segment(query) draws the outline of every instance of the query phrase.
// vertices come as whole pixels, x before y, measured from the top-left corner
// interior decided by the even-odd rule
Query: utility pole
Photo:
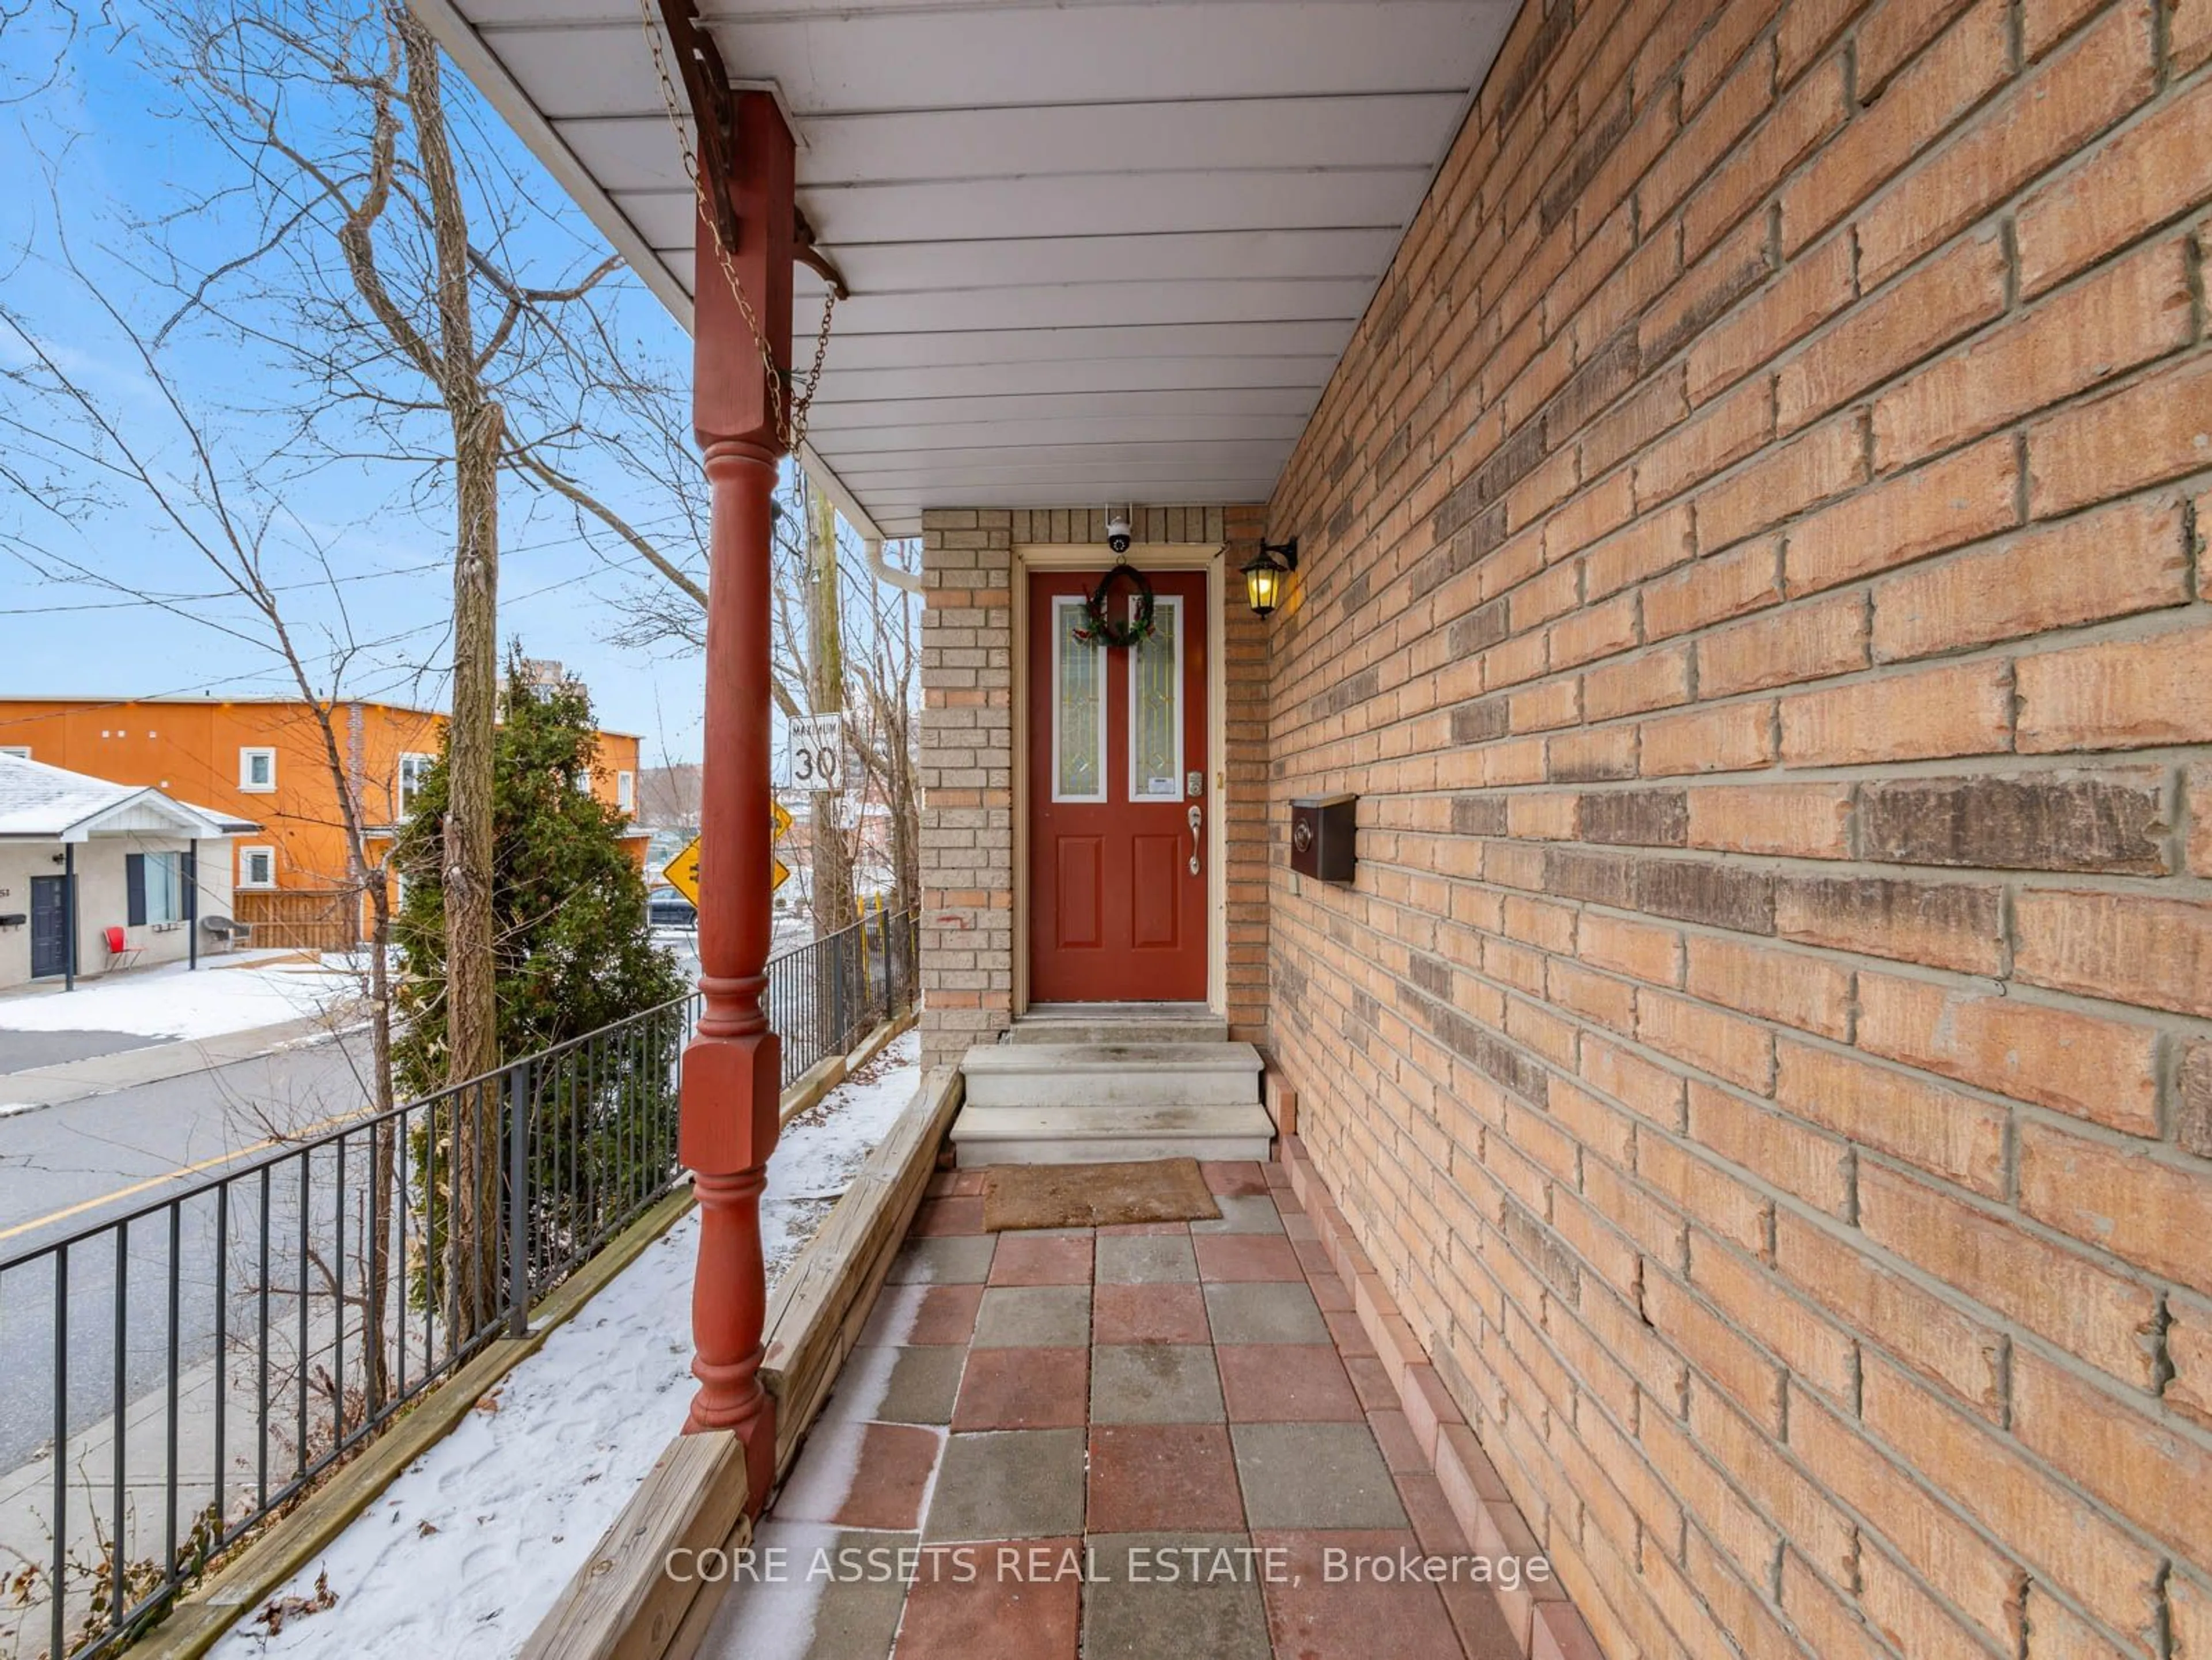
[[[835,505],[810,481],[807,487],[807,627],[810,664],[809,692],[811,712],[817,714],[844,714],[846,690],[842,633],[841,577]],[[811,806],[811,903],[817,938],[824,937],[849,925],[854,921],[851,861],[838,815],[844,794],[815,793]]]

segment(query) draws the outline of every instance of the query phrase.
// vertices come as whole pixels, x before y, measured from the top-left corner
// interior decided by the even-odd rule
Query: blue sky
[[[149,337],[178,306],[149,264],[150,237],[166,236],[189,262],[212,267],[252,245],[254,219],[240,198],[184,210],[243,177],[239,160],[183,112],[180,97],[155,70],[161,38],[149,18],[127,3],[113,14],[124,27],[96,26],[66,41],[53,27],[15,27],[0,42],[1,145],[0,299],[144,452],[182,478],[187,457],[125,333],[104,316],[62,257],[63,246],[138,332]],[[262,510],[274,514],[272,574],[287,582],[287,622],[320,654],[339,636],[364,642],[342,688],[351,694],[442,704],[446,638],[452,515],[443,499],[425,500],[422,469],[395,461],[329,459],[346,426],[327,423],[313,463],[248,465],[283,446],[301,395],[296,368],[255,337],[303,326],[256,288],[258,278],[224,289],[243,332],[188,324],[166,340],[160,362],[171,384],[239,468],[260,478]],[[35,500],[0,483],[0,538],[57,571],[73,562],[132,593],[76,578],[42,582],[22,561],[0,550],[0,690],[18,695],[132,695],[277,689],[287,678],[235,603],[208,599],[211,573],[199,554],[131,488],[100,483],[100,470],[59,450],[36,457]],[[621,595],[648,585],[641,564],[580,538],[571,514],[510,479],[502,488],[501,630],[535,656],[560,659],[589,683],[603,726],[642,735],[648,760],[697,758],[700,739],[699,663],[672,647],[623,647],[612,642]],[[596,233],[448,64],[446,90],[467,143],[520,178],[538,213],[516,227],[506,244],[535,281],[587,267],[606,251]],[[690,341],[640,284],[623,272],[606,310],[631,362],[679,381],[690,367]],[[670,523],[667,499],[608,468],[585,479],[637,523]],[[0,367],[26,362],[23,343],[0,329]],[[58,52],[58,74],[41,91],[21,94]],[[327,587],[314,544],[342,582]]]

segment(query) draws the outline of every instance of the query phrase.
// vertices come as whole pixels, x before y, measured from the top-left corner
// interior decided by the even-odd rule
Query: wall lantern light
[[[1298,562],[1298,540],[1294,537],[1284,544],[1272,544],[1261,542],[1258,556],[1240,569],[1246,581],[1248,602],[1255,614],[1264,618],[1277,608],[1284,594],[1286,575],[1296,569]]]

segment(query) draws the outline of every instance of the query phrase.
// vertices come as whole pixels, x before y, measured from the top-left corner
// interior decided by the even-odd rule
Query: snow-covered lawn
[[[288,955],[253,965],[203,965],[195,972],[182,964],[125,972],[83,982],[74,991],[0,997],[0,1030],[33,1031],[82,1031],[124,1032],[154,1037],[204,1038],[325,1014],[339,1015],[361,992],[361,976],[343,957],[316,961]]]
[[[288,1617],[273,1637],[249,1614],[214,1651],[220,1660],[250,1660],[264,1654],[369,1660],[489,1659],[514,1655],[681,1426],[691,1396],[690,1298],[697,1234],[696,1213],[646,1250],[446,1438],[414,1464],[325,1551],[277,1593],[277,1600],[313,1598],[322,1574],[337,1602],[325,1611]],[[861,1164],[912,1099],[920,1082],[917,1037],[906,1033],[875,1063],[787,1128],[771,1162],[762,1219],[771,1285],[781,1277]]]

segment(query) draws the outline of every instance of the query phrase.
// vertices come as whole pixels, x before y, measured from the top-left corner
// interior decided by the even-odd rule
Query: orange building
[[[240,916],[265,925],[301,924],[307,914],[301,901],[256,900],[255,896],[338,896],[351,889],[343,814],[319,726],[310,706],[296,697],[179,696],[127,700],[0,697],[0,751],[119,783],[151,787],[260,825],[261,832],[233,844],[234,877]],[[395,826],[408,812],[416,780],[439,752],[447,721],[443,713],[391,703],[351,700],[332,710],[337,735],[362,815],[370,827]],[[595,796],[628,816],[635,812],[641,740],[634,735],[602,732],[591,787]],[[333,945],[337,941],[304,937],[275,943]]]

